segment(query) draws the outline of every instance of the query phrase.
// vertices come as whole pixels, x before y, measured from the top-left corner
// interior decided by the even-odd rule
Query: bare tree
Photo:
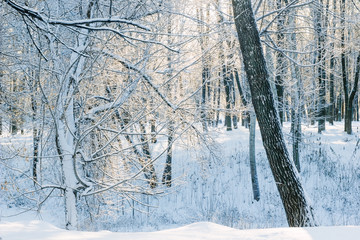
[[[293,162],[290,158],[284,140],[279,119],[276,110],[273,97],[268,79],[268,75],[260,41],[260,37],[258,32],[251,5],[251,1],[247,0],[232,0],[235,23],[246,72],[251,92],[253,105],[257,116],[264,146],[276,184],[280,194],[287,217],[288,222],[290,226],[316,226],[312,208],[309,204],[298,173]]]

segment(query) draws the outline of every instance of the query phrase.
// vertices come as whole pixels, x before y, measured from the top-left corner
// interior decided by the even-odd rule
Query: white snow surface
[[[132,232],[122,233],[105,231],[93,232],[69,231],[58,228],[48,223],[40,221],[31,221],[29,222],[4,222],[0,223],[0,237],[4,240],[65,240],[93,240],[98,239],[115,240],[119,239],[124,240],[188,240],[203,240],[207,239],[212,240],[229,239],[254,240],[332,240],[358,240],[360,235],[360,227],[356,226],[319,227],[309,228],[276,228],[264,229],[240,230],[209,222],[200,222],[173,229],[153,232]]]
[[[303,125],[303,140],[301,146],[301,177],[308,196],[311,200],[317,222],[323,227],[313,228],[282,228],[287,226],[285,214],[266,157],[258,127],[256,131],[256,160],[260,190],[260,201],[253,201],[248,154],[248,142],[249,130],[242,127],[229,132],[220,127],[210,132],[216,143],[212,149],[218,157],[212,157],[208,150],[197,147],[188,148],[177,146],[174,151],[174,175],[178,183],[165,195],[157,197],[140,196],[139,200],[155,208],[134,206],[145,212],[137,212],[126,206],[122,207],[122,199],[115,199],[113,213],[102,205],[98,215],[94,215],[94,221],[90,221],[86,213],[87,209],[79,209],[79,228],[84,231],[65,231],[63,197],[56,191],[39,209],[29,201],[12,195],[16,191],[5,191],[12,186],[4,181],[14,180],[21,191],[32,189],[31,183],[20,174],[14,174],[8,169],[1,165],[0,185],[4,188],[0,195],[0,240],[24,239],[28,240],[57,239],[167,239],[274,239],[278,240],[337,239],[345,240],[360,239],[360,216],[359,212],[360,202],[360,122],[353,122],[353,135],[347,135],[343,130],[343,123],[337,122],[333,126],[327,125],[326,131],[318,135],[316,126]],[[18,147],[20,153],[31,148],[31,133],[23,135],[3,135],[0,139],[1,151]],[[28,169],[28,161],[19,157],[5,162],[15,169]],[[284,134],[291,153],[290,123],[284,123]],[[158,143],[151,146],[156,154],[160,144],[167,144],[167,139],[159,139]],[[163,168],[164,158],[156,162],[159,177]],[[51,170],[52,166],[49,161],[49,166],[43,165]]]

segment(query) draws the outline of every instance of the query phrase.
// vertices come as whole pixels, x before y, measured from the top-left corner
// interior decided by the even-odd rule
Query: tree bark
[[[288,224],[293,227],[312,226],[316,225],[312,210],[306,197],[305,192],[300,181],[300,176],[296,170],[293,162],[290,158],[285,143],[281,128],[280,122],[276,110],[270,84],[268,81],[268,74],[259,36],[252,9],[250,0],[232,0],[236,28],[238,33],[238,37],[248,80],[251,92],[253,104],[262,136],[264,146],[276,184],[282,200],[287,217]]]
[[[326,94],[325,82],[326,76],[324,59],[325,53],[325,46],[327,23],[327,12],[324,17],[322,6],[323,6],[323,1],[319,0],[318,5],[319,6],[315,6],[316,10],[315,11],[315,28],[317,39],[317,50],[318,48],[317,57],[317,61],[318,65],[317,74],[319,93],[318,107],[317,111],[318,125],[318,134],[325,130],[325,126],[326,110],[325,106],[326,104],[326,98],[325,100]]]

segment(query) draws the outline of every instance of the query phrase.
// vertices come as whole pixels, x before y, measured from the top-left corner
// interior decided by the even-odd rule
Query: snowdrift
[[[240,230],[208,222],[201,222],[188,225],[183,227],[155,232],[140,232],[122,233],[105,231],[95,232],[91,232],[69,231],[61,229],[42,221],[31,221],[29,222],[0,222],[0,237],[4,240],[88,240],[120,240],[205,240],[219,240],[223,239],[230,240],[230,239],[237,240],[301,240],[358,240],[360,236],[360,226],[354,226],[320,227],[312,228],[280,228],[264,229]]]

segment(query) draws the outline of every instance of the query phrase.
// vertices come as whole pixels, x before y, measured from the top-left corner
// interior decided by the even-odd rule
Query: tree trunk
[[[318,5],[319,6],[315,6],[315,28],[317,39],[317,50],[318,48],[317,57],[317,61],[318,65],[317,74],[319,94],[318,107],[317,111],[318,125],[318,134],[325,130],[326,108],[325,109],[326,101],[326,93],[325,82],[326,76],[324,60],[325,52],[325,46],[327,22],[327,14],[324,16],[322,8],[323,4],[322,0],[319,0]]]
[[[214,97],[214,101],[216,101],[216,117],[215,121],[215,125],[217,128],[220,120],[220,113],[221,97],[221,80],[219,75],[218,85],[216,91],[216,100],[215,99]]]
[[[233,110],[237,109],[236,108],[236,95],[234,79],[234,72],[231,72],[230,76],[231,80],[231,101]],[[237,129],[238,127],[238,114],[236,110],[232,115],[232,121],[234,129]],[[234,69],[233,67],[232,69]]]
[[[156,131],[156,121],[155,119],[151,119],[150,121],[151,127],[151,141],[152,143],[156,143],[157,142]]]
[[[37,103],[35,98],[36,90],[35,84],[31,79],[30,81],[31,100],[32,114],[33,134],[33,160],[32,164],[33,164],[32,168],[33,172],[33,178],[34,182],[38,182],[38,173],[37,168],[39,160],[38,156],[40,139],[40,135],[37,122]]]
[[[207,131],[208,129],[208,121],[207,102],[209,102],[209,99],[210,95],[208,91],[210,79],[210,66],[209,68],[210,60],[210,56],[207,52],[206,54],[206,49],[208,46],[208,36],[203,36],[203,35],[199,38],[202,57],[202,81],[201,102],[201,120],[203,127],[203,131]],[[204,31],[204,27],[202,23],[200,23],[198,27],[198,31],[202,34],[209,31],[208,26]],[[201,6],[199,10],[198,8],[198,17],[203,23],[204,21],[204,16],[202,7]],[[209,9],[206,10],[209,11]]]
[[[342,79],[344,94],[344,102],[345,106],[344,113],[344,120],[345,118],[344,125],[344,131],[348,132],[349,122],[350,118],[349,113],[351,112],[349,109],[349,93],[348,89],[349,85],[348,80],[346,63],[347,61],[346,53],[345,40],[345,6],[346,2],[345,0],[341,0],[340,5],[340,11],[341,23],[340,21],[341,29],[341,63],[342,75]]]
[[[238,89],[239,93],[242,103],[246,109],[247,106],[248,106],[248,103],[245,96],[241,86],[238,72],[236,68],[235,69],[235,79]],[[242,126],[248,127],[248,123],[250,118],[249,114],[250,113],[246,110],[242,113]]]
[[[332,123],[336,120],[335,101],[336,101],[335,94],[335,82],[334,84],[335,78],[334,72],[335,70],[335,62],[334,49],[335,45],[333,40],[330,44],[330,72],[329,76],[330,88],[329,94],[330,93],[329,113],[329,122],[332,126],[334,124]],[[332,36],[335,36],[336,30],[336,22],[333,18],[332,29]],[[333,0],[333,11],[335,14],[336,10],[336,0]],[[327,5],[327,11],[329,8],[328,3]]]
[[[352,130],[353,110],[353,105],[355,96],[358,88],[358,84],[360,71],[360,53],[359,51],[355,66],[355,70],[354,85],[352,90],[348,99],[348,102],[346,110],[345,119],[345,127],[347,134],[352,134]]]
[[[291,75],[292,81],[295,81],[296,87],[292,92],[292,111],[291,128],[292,140],[293,160],[299,173],[300,171],[300,150],[299,145],[301,141],[301,132],[303,101],[303,88],[301,75],[300,70],[298,65],[294,63],[290,63]],[[289,41],[291,45],[291,49],[294,52],[291,54],[292,58],[296,61],[298,60],[297,47],[297,37],[295,32],[290,34]],[[297,15],[297,9],[295,8],[290,12],[289,17],[289,27],[294,30],[296,26],[295,20],[295,16]]]
[[[249,141],[249,148],[250,164],[250,168],[251,178],[253,193],[254,200],[259,201],[260,199],[260,193],[258,181],[256,166],[255,151],[255,134],[256,120],[256,116],[254,112],[255,111],[251,111],[251,116]]]
[[[172,113],[170,111],[167,113],[167,117],[169,121],[167,129],[168,131],[168,142],[165,165],[163,173],[162,181],[167,187],[171,187],[172,183],[172,160],[173,154],[172,147],[173,149],[174,129],[174,122],[171,118]],[[173,77],[171,73],[173,69],[172,62],[172,54],[169,50],[168,54],[167,61],[168,68],[170,71],[167,75],[168,79],[169,78]],[[168,45],[170,46],[171,44],[170,37],[172,33],[172,29],[171,18],[172,17],[168,16],[168,27],[167,25],[168,31]],[[171,84],[170,86],[169,84],[167,90],[169,98],[173,97]],[[205,122],[204,120],[204,124],[206,124]]]
[[[231,80],[229,72],[229,67],[224,65],[223,68],[223,78],[225,89],[226,108],[225,117],[225,122],[226,130],[231,132],[232,128],[231,110]]]
[[[274,101],[270,85],[268,81],[268,75],[259,35],[253,14],[250,0],[232,0],[236,27],[246,72],[251,92],[252,101],[258,121],[264,145],[273,175],[283,203],[289,225],[293,227],[308,226],[314,226],[316,225],[312,210],[306,197],[305,192],[300,181],[300,177],[296,170],[293,162],[290,158],[286,147]]]
[[[172,148],[174,132],[174,123],[172,122],[169,123],[168,132],[168,145],[166,157],[166,161],[165,165],[162,179],[162,183],[166,185],[167,187],[171,187],[172,183]]]
[[[278,109],[279,116],[281,124],[283,123],[284,117],[284,81],[285,61],[283,53],[281,50],[278,50],[275,55],[276,55],[276,70],[275,83],[277,95]],[[285,14],[280,14],[277,18],[277,45],[280,49],[284,47],[284,34]],[[279,11],[282,7],[282,0],[276,0],[276,6]]]

